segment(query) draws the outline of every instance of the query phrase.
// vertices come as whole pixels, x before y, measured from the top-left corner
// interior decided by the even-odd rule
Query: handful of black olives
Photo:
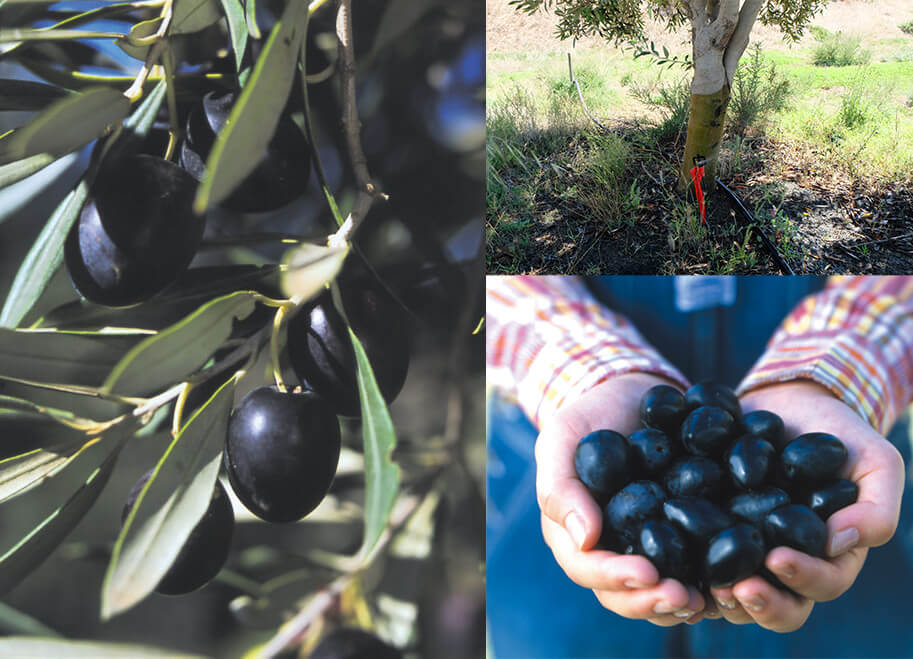
[[[847,449],[837,437],[826,433],[806,433],[787,442],[783,421],[774,413],[761,410],[743,415],[736,394],[726,386],[704,381],[684,393],[664,384],[648,390],[641,401],[640,416],[644,427],[627,437],[611,430],[598,430],[581,438],[575,453],[575,467],[582,482],[588,487],[603,509],[603,530],[599,545],[614,552],[643,555],[653,563],[662,578],[673,578],[702,590],[711,587],[726,587],[757,573],[779,587],[784,587],[762,564],[769,550],[784,545],[823,559],[827,540],[826,520],[832,513],[857,501],[858,486],[838,476],[847,459]]]

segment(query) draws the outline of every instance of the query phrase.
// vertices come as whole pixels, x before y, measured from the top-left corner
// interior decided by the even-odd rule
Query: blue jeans
[[[490,638],[496,659],[587,657],[694,657],[913,656],[913,626],[904,595],[913,592],[913,509],[905,491],[899,529],[890,543],[872,551],[853,588],[835,601],[816,605],[807,624],[792,634],[775,634],[752,624],[739,626],[720,620],[706,620],[696,625],[660,628],[643,621],[627,620],[601,607],[591,592],[572,583],[556,563],[541,534],[539,510],[536,503],[533,446],[537,432],[518,407],[493,394],[488,402],[487,598]],[[590,289],[626,316],[693,381],[707,377],[734,385],[757,357],[779,321],[803,295],[822,285],[820,281],[796,277],[739,279],[734,305],[689,312],[677,311],[671,278],[614,277],[590,282]],[[910,463],[911,424],[909,417],[902,418],[888,436]],[[709,351],[714,352],[710,368],[706,362]]]

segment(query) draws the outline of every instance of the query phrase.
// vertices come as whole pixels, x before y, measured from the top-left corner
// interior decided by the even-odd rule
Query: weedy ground
[[[554,16],[516,14],[504,0],[488,0],[487,266],[490,273],[771,273],[780,271],[757,237],[765,231],[796,273],[909,272],[913,265],[913,35],[908,33],[913,11],[903,2],[887,0],[873,13],[872,3],[855,0],[834,4],[799,43],[787,45],[773,32],[760,28],[754,38],[758,46],[743,57],[729,110],[727,136],[722,149],[720,178],[741,197],[756,219],[749,226],[721,192],[708,196],[708,225],[701,225],[693,197],[676,190],[676,173],[687,121],[689,72],[678,66],[664,67],[590,39],[578,42],[573,55],[574,70],[588,108],[609,130],[600,129],[586,116],[568,75],[567,44],[552,38]],[[687,53],[686,35],[667,35],[656,29],[656,45],[677,54]]]

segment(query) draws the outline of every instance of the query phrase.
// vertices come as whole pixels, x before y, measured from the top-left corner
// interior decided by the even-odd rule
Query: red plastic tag
[[[700,182],[704,175],[704,165],[694,167],[690,170],[690,174],[694,183],[696,196],[698,201],[702,224],[702,225],[706,225],[706,219],[704,198]]]

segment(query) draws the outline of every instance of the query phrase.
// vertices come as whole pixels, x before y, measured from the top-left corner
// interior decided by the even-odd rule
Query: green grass
[[[845,34],[841,32],[834,33],[819,27],[812,27],[811,31],[817,43],[813,50],[813,63],[819,66],[838,67],[867,64],[871,58],[871,52],[861,48],[861,37]]]

